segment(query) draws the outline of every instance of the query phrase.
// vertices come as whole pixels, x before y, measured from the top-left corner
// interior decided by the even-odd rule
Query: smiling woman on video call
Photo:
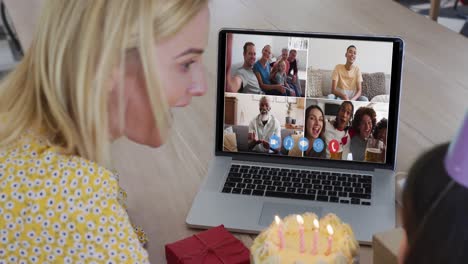
[[[209,12],[206,0],[136,0],[73,1],[51,0],[45,2],[32,44],[19,64],[3,81],[0,87],[0,215],[2,215],[0,240],[9,246],[0,246],[0,256],[11,262],[90,262],[123,263],[148,262],[148,254],[143,248],[118,197],[119,188],[115,173],[111,171],[110,142],[122,136],[141,144],[158,148],[167,138],[171,122],[170,108],[187,106],[193,96],[202,96],[207,89],[202,62],[202,54],[207,44]]]

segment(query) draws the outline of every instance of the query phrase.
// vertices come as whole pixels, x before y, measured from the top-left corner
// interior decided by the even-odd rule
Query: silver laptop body
[[[394,169],[395,169],[400,92],[403,55],[403,40],[393,37],[386,37],[320,34],[296,32],[282,32],[224,29],[219,32],[218,84],[216,138],[216,144],[215,155],[209,166],[208,173],[194,201],[186,219],[188,226],[196,228],[209,228],[223,224],[229,230],[236,232],[257,234],[271,224],[276,214],[282,217],[292,214],[298,214],[306,212],[313,212],[320,217],[333,212],[345,222],[351,225],[357,239],[362,244],[371,244],[373,234],[395,227],[396,218]],[[297,37],[341,39],[360,41],[385,41],[394,43],[393,55],[389,113],[388,118],[387,156],[385,164],[372,164],[359,162],[339,161],[282,157],[274,157],[266,155],[253,155],[249,153],[233,153],[223,151],[222,144],[224,116],[224,71],[226,44],[225,39],[227,34],[239,34],[292,36]],[[371,179],[372,190],[370,199],[360,199],[359,204],[343,203],[345,201],[319,201],[315,199],[303,199],[295,197],[277,197],[228,193],[223,193],[223,189],[232,167],[239,169],[244,168],[250,171],[253,166],[257,170],[264,168],[273,168],[278,171],[292,171],[305,175],[345,175],[352,178],[361,179]],[[368,201],[370,205],[362,205]],[[351,201],[351,197],[346,200]]]

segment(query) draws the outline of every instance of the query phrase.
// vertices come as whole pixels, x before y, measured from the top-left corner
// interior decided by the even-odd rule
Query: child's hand
[[[280,93],[281,92],[282,94],[286,93],[286,90],[284,86],[280,85],[279,85],[278,89]]]
[[[290,96],[296,96],[295,91],[293,89],[289,88],[288,89],[290,93]]]

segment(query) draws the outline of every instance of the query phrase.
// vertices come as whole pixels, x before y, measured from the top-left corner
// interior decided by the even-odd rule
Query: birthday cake
[[[359,245],[354,236],[352,229],[348,224],[344,223],[334,214],[329,214],[320,219],[313,213],[306,213],[302,215],[292,215],[288,216],[282,221],[277,217],[268,228],[258,235],[250,249],[251,255],[251,262],[255,264],[274,264],[278,263],[311,264],[342,264],[359,263],[358,255]]]

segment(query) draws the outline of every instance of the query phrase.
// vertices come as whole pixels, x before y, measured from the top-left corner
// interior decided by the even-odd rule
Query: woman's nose
[[[207,91],[206,73],[205,68],[203,65],[199,65],[201,66],[196,67],[195,71],[192,77],[192,83],[189,87],[188,91],[190,95],[195,96],[200,96],[204,95]]]
[[[189,91],[190,95],[195,96],[200,96],[204,95],[207,91],[207,87],[206,83],[194,83],[189,87]]]

